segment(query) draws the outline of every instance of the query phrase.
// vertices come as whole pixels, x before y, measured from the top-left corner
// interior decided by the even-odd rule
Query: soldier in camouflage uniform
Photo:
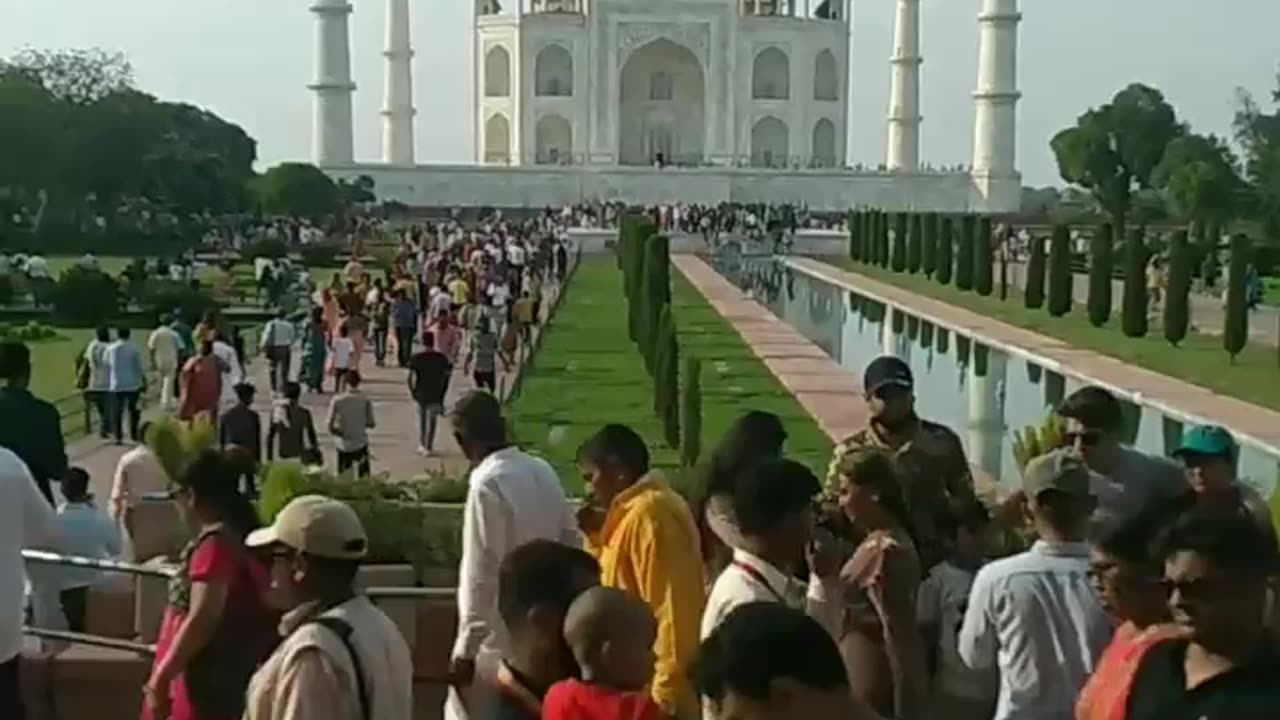
[[[872,417],[867,427],[854,433],[836,446],[828,471],[826,489],[828,496],[838,487],[841,474],[848,472],[848,464],[863,448],[877,448],[889,453],[893,459],[912,521],[923,568],[930,568],[944,557],[943,537],[937,520],[944,510],[976,501],[969,464],[959,439],[948,427],[918,417],[914,411],[913,376],[907,364],[896,356],[881,356],[870,363],[864,372],[864,392]]]

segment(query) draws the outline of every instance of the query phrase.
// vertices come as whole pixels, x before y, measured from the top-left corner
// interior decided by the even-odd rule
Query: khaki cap
[[[335,559],[363,559],[367,552],[368,538],[356,513],[345,503],[321,495],[304,495],[293,499],[280,511],[272,525],[251,532],[246,539],[246,544],[252,547],[260,547],[279,543],[312,556]]]
[[[1043,492],[1053,490],[1072,495],[1083,496],[1090,494],[1090,474],[1084,463],[1077,457],[1061,450],[1056,450],[1030,460],[1023,473],[1023,489],[1027,497],[1034,498]]]

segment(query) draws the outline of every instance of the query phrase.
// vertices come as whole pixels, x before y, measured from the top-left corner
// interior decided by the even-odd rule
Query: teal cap
[[[1237,453],[1238,446],[1230,432],[1221,426],[1211,425],[1201,425],[1193,428],[1184,433],[1180,446],[1173,454],[1176,458],[1186,454],[1195,454],[1209,456],[1220,456],[1234,459]]]

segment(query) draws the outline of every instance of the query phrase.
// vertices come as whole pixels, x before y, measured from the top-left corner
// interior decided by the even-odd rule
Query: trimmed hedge
[[[943,215],[939,224],[939,233],[937,251],[937,259],[934,277],[941,285],[949,285],[952,281],[954,265],[954,221],[951,215]]]
[[[1024,306],[1030,309],[1038,309],[1044,306],[1046,286],[1046,257],[1044,239],[1040,237],[1032,236],[1024,292]]]
[[[1147,294],[1145,278],[1146,254],[1144,239],[1145,234],[1143,228],[1135,228],[1129,233],[1124,252],[1124,293],[1122,311],[1122,330],[1127,337],[1144,337],[1148,332],[1147,312]]]
[[[993,231],[992,222],[989,216],[982,216],[977,222],[977,233],[974,244],[974,288],[980,296],[990,296],[993,291],[993,264],[994,260],[993,243]]]
[[[923,220],[921,214],[913,214],[910,219],[910,226],[907,243],[906,258],[906,268],[909,273],[917,273],[921,270],[923,247]]]
[[[1070,249],[1070,229],[1064,225],[1055,225],[1052,232],[1048,260],[1048,311],[1051,316],[1059,317],[1068,313],[1071,309],[1073,290],[1073,274],[1071,266]]]
[[[1093,326],[1102,327],[1110,320],[1112,302],[1113,234],[1112,224],[1104,223],[1097,227],[1090,245],[1089,270],[1089,281],[1087,305],[1089,321]]]
[[[976,221],[974,215],[964,215],[961,219],[961,228],[959,242],[956,252],[956,260],[955,277],[956,287],[962,290],[972,290],[974,286],[974,264],[976,228]]]
[[[1176,347],[1186,336],[1189,328],[1190,298],[1192,272],[1191,255],[1187,232],[1184,230],[1174,233],[1169,246],[1168,281],[1166,290],[1163,320],[1165,339]]]
[[[1246,278],[1250,252],[1250,240],[1245,234],[1232,235],[1230,242],[1230,256],[1228,262],[1227,298],[1223,331],[1223,346],[1233,360],[1246,345],[1248,338],[1248,312]]]

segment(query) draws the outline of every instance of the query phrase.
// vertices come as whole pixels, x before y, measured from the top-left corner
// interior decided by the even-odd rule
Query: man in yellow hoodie
[[[698,533],[692,514],[684,500],[666,484],[660,473],[650,470],[648,452],[643,440],[627,426],[610,423],[580,446],[576,459],[587,483],[587,499],[578,515],[590,551],[600,560],[602,584],[624,590],[639,597],[652,609],[659,627],[654,649],[655,669],[651,690],[654,700],[667,712],[677,718],[698,718],[699,707],[686,678],[699,644],[700,618],[706,600]]]

